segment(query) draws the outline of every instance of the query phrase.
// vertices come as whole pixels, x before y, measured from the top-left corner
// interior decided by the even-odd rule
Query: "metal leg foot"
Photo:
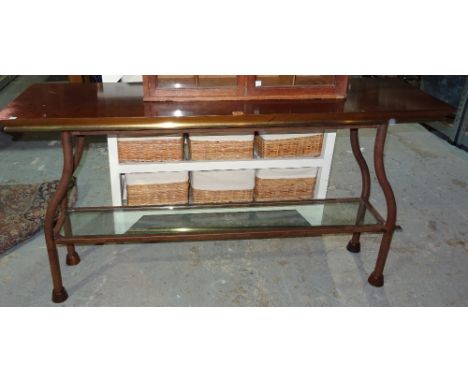
[[[54,289],[52,293],[52,301],[55,303],[61,303],[68,299],[68,294],[65,288],[63,286],[61,289],[57,291]]]
[[[384,284],[384,278],[383,274],[377,275],[376,277],[375,272],[374,272],[369,276],[368,280],[369,284],[370,284],[375,287],[382,287]]]
[[[80,263],[80,258],[78,254],[78,253],[73,250],[72,253],[70,250],[68,253],[66,259],[66,264],[70,266],[74,266]]]
[[[360,243],[359,241],[355,242],[352,240],[350,240],[346,247],[349,252],[355,253],[359,253],[361,248],[360,247]]]

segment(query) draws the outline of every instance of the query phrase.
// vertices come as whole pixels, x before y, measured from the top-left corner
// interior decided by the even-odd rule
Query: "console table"
[[[454,114],[454,108],[397,79],[351,79],[347,100],[221,101],[174,102],[144,102],[142,85],[128,84],[38,84],[32,86],[0,112],[0,124],[5,132],[57,132],[61,137],[63,153],[63,172],[56,191],[47,208],[44,226],[45,236],[53,283],[52,300],[57,303],[65,301],[68,296],[62,281],[57,245],[65,245],[67,249],[66,263],[71,266],[79,264],[80,258],[75,249],[75,244],[89,244],[267,238],[312,236],[326,234],[347,234],[351,236],[347,249],[352,252],[360,252],[360,233],[380,233],[382,238],[375,266],[367,281],[378,288],[384,284],[383,271],[396,225],[397,209],[395,198],[384,168],[384,146],[389,126],[397,123],[442,120]],[[73,175],[82,157],[86,135],[138,136],[163,135],[170,133],[224,134],[261,133],[295,133],[326,132],[348,129],[352,151],[359,166],[362,183],[361,194],[355,198],[333,199],[320,199],[296,202],[277,202],[240,204],[126,207],[125,206],[68,208],[67,193],[74,180]],[[381,216],[369,201],[371,186],[369,168],[360,150],[359,130],[364,128],[376,130],[373,158],[376,176],[385,196],[386,213]]]

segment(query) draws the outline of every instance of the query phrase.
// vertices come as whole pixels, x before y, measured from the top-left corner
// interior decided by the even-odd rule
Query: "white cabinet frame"
[[[321,155],[317,157],[291,158],[271,159],[233,160],[213,161],[194,161],[188,160],[173,162],[119,162],[118,151],[118,144],[116,136],[108,136],[108,148],[109,164],[112,198],[112,206],[121,206],[125,195],[124,194],[122,178],[124,174],[134,173],[155,172],[180,171],[218,170],[237,169],[299,168],[310,167],[318,167],[314,198],[323,200],[326,196],[332,159],[333,155],[336,133],[325,133],[323,142]]]

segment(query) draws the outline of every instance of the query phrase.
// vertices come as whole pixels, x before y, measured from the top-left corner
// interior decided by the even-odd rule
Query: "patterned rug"
[[[48,201],[54,193],[59,181],[53,181],[38,184],[22,185],[0,185],[0,254],[21,242],[29,238],[41,229],[43,224]],[[74,189],[70,196],[71,204],[76,200],[76,189]]]

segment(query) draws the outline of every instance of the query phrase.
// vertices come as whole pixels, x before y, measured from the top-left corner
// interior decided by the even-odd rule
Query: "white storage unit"
[[[211,161],[194,161],[160,162],[119,162],[117,140],[117,136],[108,136],[109,167],[110,171],[112,198],[112,205],[121,207],[123,199],[122,174],[176,171],[186,171],[221,170],[261,169],[304,168],[317,167],[318,169],[314,197],[318,199],[324,199],[326,195],[336,135],[336,133],[325,133],[322,149],[322,154],[317,157],[271,159],[233,160]]]

